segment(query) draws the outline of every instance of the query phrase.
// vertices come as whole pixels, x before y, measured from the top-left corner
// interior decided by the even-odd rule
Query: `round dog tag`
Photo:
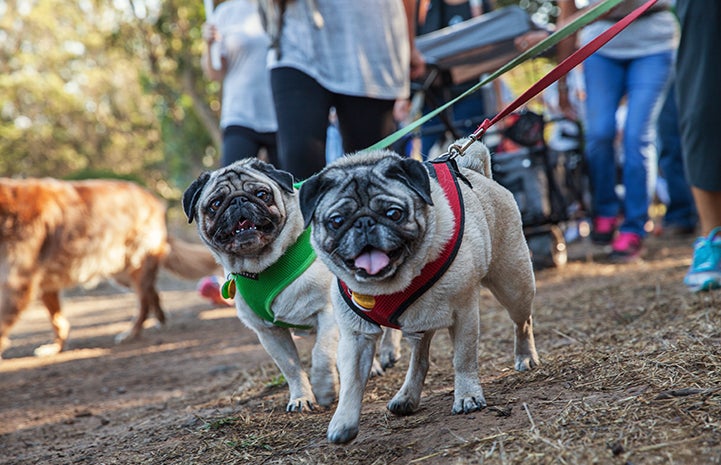
[[[236,285],[234,279],[228,279],[223,285],[221,289],[221,294],[224,298],[229,299],[233,299],[236,293]]]
[[[375,297],[371,295],[365,295],[353,292],[352,293],[352,298],[354,302],[365,309],[369,310],[373,308],[375,304]]]

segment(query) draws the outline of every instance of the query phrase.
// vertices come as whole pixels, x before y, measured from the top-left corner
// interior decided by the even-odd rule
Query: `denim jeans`
[[[658,132],[659,158],[658,162],[661,177],[665,178],[668,195],[668,203],[666,212],[662,223],[667,226],[677,226],[683,228],[692,228],[696,226],[698,220],[693,197],[685,176],[684,164],[674,86],[670,85],[666,98],[658,118],[657,124]]]
[[[657,161],[656,146],[656,120],[662,104],[673,63],[673,52],[662,53],[630,59],[614,59],[595,53],[585,61],[583,68],[587,95],[586,104],[586,129],[585,134],[586,152],[592,195],[592,208],[594,216],[613,217],[622,212],[624,219],[619,230],[645,236],[644,226],[648,218],[648,209],[655,182]],[[623,154],[616,156],[614,142],[617,134],[616,113],[624,95],[626,98],[627,111],[620,146]],[[617,181],[617,161],[622,161],[621,179],[624,189],[623,202],[619,198],[615,189]]]

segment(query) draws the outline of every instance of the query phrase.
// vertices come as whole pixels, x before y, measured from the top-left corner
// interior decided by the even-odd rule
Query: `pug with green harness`
[[[310,230],[305,228],[292,175],[260,160],[248,158],[214,171],[202,173],[183,193],[183,208],[190,222],[195,221],[200,238],[223,267],[228,278],[222,289],[225,298],[234,298],[239,319],[256,333],[262,345],[273,359],[287,381],[291,397],[285,409],[290,412],[312,410],[318,405],[326,408],[335,400],[338,383],[336,360],[338,331],[330,301],[332,276],[325,265],[317,259],[309,240]],[[293,339],[293,330],[314,331],[316,339],[312,351],[310,377],[302,367],[298,351]],[[396,332],[381,345],[381,361],[376,361],[374,372],[382,372],[381,364],[389,367],[398,359],[400,333]]]

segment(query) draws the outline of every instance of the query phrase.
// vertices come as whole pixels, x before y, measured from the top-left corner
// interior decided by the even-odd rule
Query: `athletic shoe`
[[[601,245],[606,245],[610,244],[613,238],[616,228],[617,221],[616,217],[599,217],[601,216],[593,218],[593,226],[591,234],[591,239],[594,244]]]
[[[619,262],[629,262],[635,260],[640,256],[642,249],[642,240],[641,236],[635,233],[626,232],[622,231],[617,235],[612,244],[612,251],[609,257],[612,261]]]
[[[217,305],[233,306],[232,300],[227,300],[222,297],[220,290],[220,281],[221,279],[216,276],[208,276],[199,281],[197,288],[200,295]]]
[[[701,237],[697,238],[694,244],[694,248],[693,259],[689,270],[684,278],[684,283],[692,292],[707,291],[713,289],[721,288],[721,227],[717,227],[711,231],[708,237]]]

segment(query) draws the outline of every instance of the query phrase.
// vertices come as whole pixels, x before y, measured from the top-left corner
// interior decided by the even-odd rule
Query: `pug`
[[[291,412],[313,410],[316,405],[329,406],[335,399],[338,382],[336,359],[338,331],[330,301],[331,274],[323,262],[319,261],[310,245],[309,230],[304,226],[292,175],[258,159],[248,158],[218,170],[201,174],[183,193],[183,208],[190,222],[196,221],[199,236],[223,267],[229,279],[223,289],[227,297],[234,297],[239,319],[256,333],[262,345],[273,359],[288,383],[291,395],[286,410]],[[302,368],[293,336],[295,330],[316,332],[316,340],[313,348],[310,378]],[[383,369],[393,365],[400,358],[400,332],[384,337],[381,359],[375,361],[374,374],[383,374]]]
[[[523,232],[520,213],[512,193],[491,179],[489,150],[477,140],[458,158],[444,157],[425,164],[386,150],[360,152],[337,160],[306,181],[300,189],[300,207],[306,224],[312,225],[311,242],[319,257],[337,278],[331,297],[340,330],[338,352],[340,387],[338,404],[327,431],[328,441],[335,443],[351,442],[358,434],[362,398],[372,364],[376,339],[384,326],[401,329],[411,348],[409,367],[404,384],[386,406],[393,414],[406,415],[418,410],[423,383],[429,366],[429,347],[436,329],[448,328],[452,340],[455,377],[453,414],[468,413],[486,407],[478,372],[480,286],[488,288],[508,312],[515,325],[515,370],[524,371],[539,365],[532,328],[532,309],[535,292],[535,280],[529,252]]]

